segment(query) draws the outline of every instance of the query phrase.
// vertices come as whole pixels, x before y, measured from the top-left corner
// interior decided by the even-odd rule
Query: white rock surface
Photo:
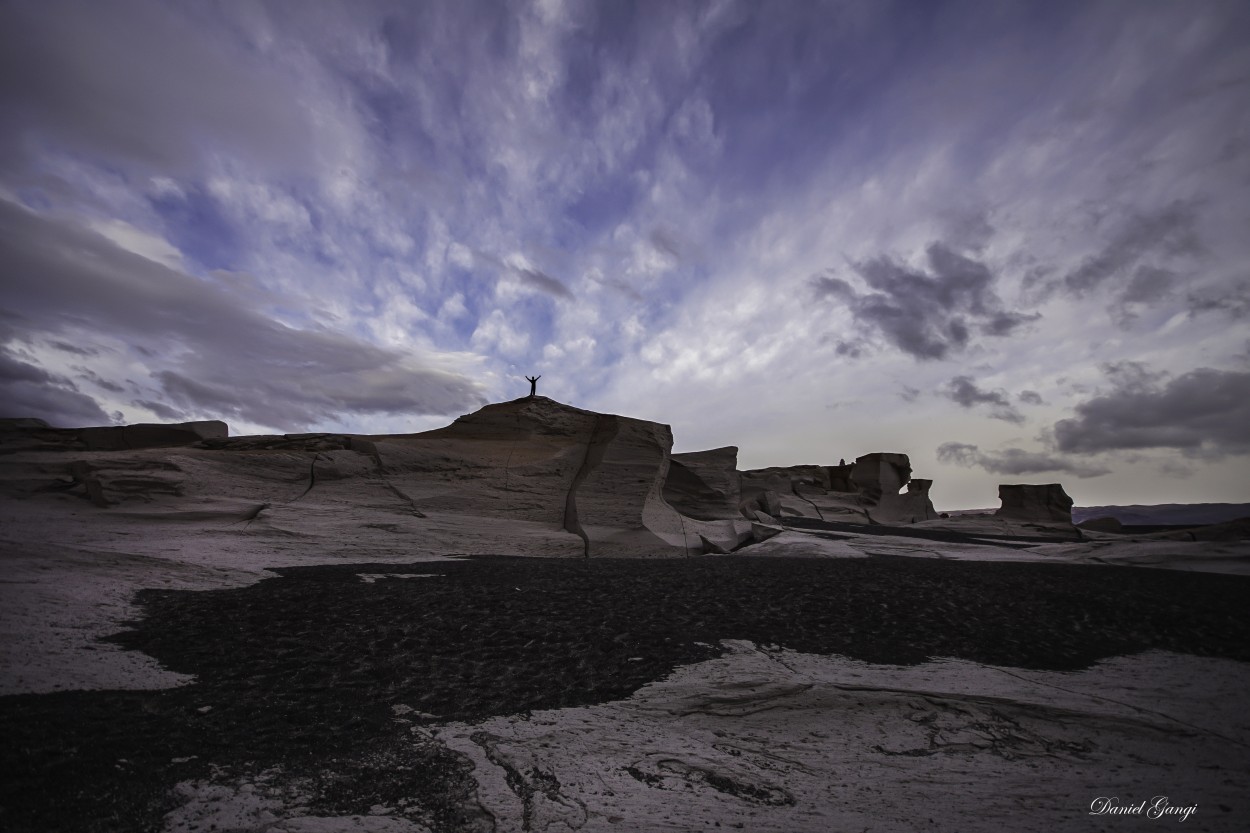
[[[1189,820],[1193,829],[1240,831],[1250,787],[1250,718],[1239,703],[1250,678],[1250,667],[1234,662],[1157,653],[1111,660],[1076,673],[1024,671],[944,660],[908,669],[729,643],[730,655],[685,668],[620,702],[442,727],[436,737],[474,760],[479,802],[495,816],[498,830],[695,830],[735,828],[757,831],[901,830],[924,829],[987,831],[1121,830],[1126,818],[1088,815],[1096,798],[1114,796],[1127,804],[1166,794],[1174,806],[1198,806]]]

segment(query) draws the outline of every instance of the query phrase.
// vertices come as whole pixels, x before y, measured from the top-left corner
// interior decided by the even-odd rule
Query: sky
[[[37,416],[58,427],[223,418],[234,433],[411,432],[442,426],[458,415],[529,393],[524,376],[541,374],[538,392],[574,406],[671,424],[677,452],[737,445],[740,468],[835,462],[875,451],[906,452],[940,510],[997,506],[997,483],[1062,483],[1079,505],[1250,501],[1250,3],[1213,0],[660,2],[328,2],[8,0],[0,12],[0,416]]]

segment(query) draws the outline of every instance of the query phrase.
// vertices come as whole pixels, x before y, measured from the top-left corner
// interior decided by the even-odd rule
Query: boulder
[[[1046,522],[1071,523],[1072,498],[1066,494],[1061,484],[1005,484],[999,486],[999,496],[1002,506],[995,512],[996,516],[1020,520]]]
[[[676,510],[687,517],[704,520],[731,519],[737,517],[740,500],[739,474],[736,469],[738,447],[728,446],[705,451],[672,454],[663,488],[663,499]]]
[[[761,542],[769,539],[785,531],[782,527],[773,524],[761,523],[752,523],[751,528],[752,536],[755,542]]]
[[[752,497],[741,502],[739,506],[739,513],[749,520],[755,519],[758,513],[762,513],[768,516],[779,517],[782,513],[782,507],[780,497],[776,491],[769,489],[756,492]]]

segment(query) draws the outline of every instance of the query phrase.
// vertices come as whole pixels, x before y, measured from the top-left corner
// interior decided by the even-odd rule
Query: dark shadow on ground
[[[1043,534],[1029,535],[1013,534],[967,533],[948,530],[920,528],[902,525],[898,526],[829,521],[804,517],[787,517],[780,519],[783,526],[838,540],[845,539],[846,535],[830,534],[824,535],[820,533],[850,533],[862,535],[900,537],[951,543],[1025,549],[1044,543],[1071,543],[1082,539],[1080,532],[1073,527],[1071,535]]]
[[[242,589],[210,591],[144,591],[139,598],[144,618],[114,640],[197,678],[196,684],[158,692],[80,692],[0,698],[1,829],[12,831],[138,831],[159,829],[162,815],[174,806],[169,790],[179,780],[259,772],[275,766],[307,786],[313,812],[337,816],[410,800],[408,816],[441,831],[473,829],[484,821],[473,803],[468,763],[436,743],[415,742],[410,726],[396,722],[395,704],[436,717],[406,717],[416,724],[604,702],[624,697],[682,665],[715,656],[719,640],[733,638],[880,663],[912,664],[937,655],[1035,669],[1080,669],[1101,658],[1154,648],[1250,661],[1250,579],[1206,574],[1066,565],[955,562],[912,558],[829,560],[732,556],[683,560],[604,560],[485,559],[418,565],[342,565],[274,570],[281,576]],[[359,573],[438,575],[362,582]]]

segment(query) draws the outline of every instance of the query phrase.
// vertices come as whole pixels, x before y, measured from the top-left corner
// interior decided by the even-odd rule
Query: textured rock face
[[[492,405],[462,417],[446,428],[411,436],[374,438],[377,455],[390,482],[423,511],[442,511],[523,520],[557,527],[580,537],[585,554],[670,554],[674,548],[702,552],[700,536],[732,546],[739,534],[734,523],[750,528],[744,521],[713,521],[684,517],[664,500],[663,488],[670,466],[671,432],[668,426],[621,416],[593,413],[538,396]]]
[[[666,502],[683,515],[700,520],[719,520],[737,518],[740,495],[740,477],[737,469],[737,447],[730,446],[706,451],[672,454],[667,477],[664,483],[663,496]]]
[[[999,486],[999,497],[1002,505],[995,514],[999,516],[1021,520],[1048,522],[1071,523],[1072,498],[1066,494],[1061,484],[1005,484]]]

